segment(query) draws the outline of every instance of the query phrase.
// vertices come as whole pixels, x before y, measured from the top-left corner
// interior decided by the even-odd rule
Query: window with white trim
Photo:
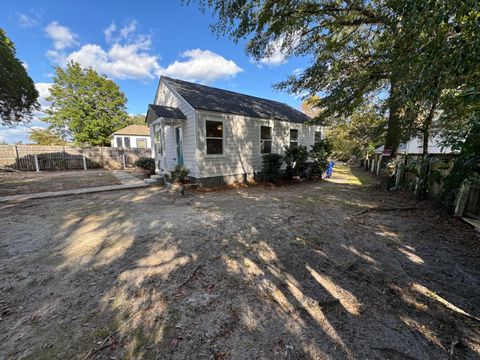
[[[299,130],[297,129],[290,129],[290,146],[297,146],[299,145],[298,138],[299,134]]]
[[[321,131],[315,131],[314,138],[314,142],[315,144],[321,142],[322,138],[322,136]]]
[[[205,120],[206,138],[206,155],[223,155],[223,122],[219,121]]]
[[[124,137],[124,147],[126,148],[130,148],[131,146],[130,141],[130,137]]]
[[[117,136],[116,139],[116,140],[117,147],[121,147],[119,148],[123,147],[123,144],[122,137]]]
[[[260,131],[260,150],[261,154],[268,154],[272,152],[272,128],[268,126],[261,126]]]

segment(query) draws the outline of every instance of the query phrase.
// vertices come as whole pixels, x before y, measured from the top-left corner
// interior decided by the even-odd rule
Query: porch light
[[[222,126],[220,123],[218,126],[217,124],[217,129],[218,131],[222,131]]]

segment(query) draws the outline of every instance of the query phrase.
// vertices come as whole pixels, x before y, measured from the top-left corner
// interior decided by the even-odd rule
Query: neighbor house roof
[[[130,125],[117,131],[112,134],[114,135],[130,135],[149,136],[150,134],[149,127],[144,125]]]
[[[299,123],[303,123],[311,119],[308,116],[300,111],[295,109],[284,103],[243,94],[207,86],[201,85],[167,77],[163,77],[168,83],[172,85],[179,95],[185,99],[193,108],[225,113],[235,114],[255,117],[267,119],[273,119],[289,121]]]
[[[160,117],[166,118],[179,119],[186,119],[186,117],[179,108],[173,107],[150,104],[148,108],[146,119],[147,123],[148,123]]]

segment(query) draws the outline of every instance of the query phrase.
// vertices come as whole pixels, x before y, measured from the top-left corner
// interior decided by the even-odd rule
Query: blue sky
[[[128,112],[134,114],[145,113],[148,103],[152,102],[159,77],[161,74],[284,102],[299,108],[301,100],[296,96],[274,90],[271,85],[308,65],[305,59],[294,58],[285,59],[279,51],[269,58],[254,63],[244,52],[244,43],[235,44],[226,37],[218,37],[210,31],[209,24],[214,22],[211,12],[202,13],[195,4],[183,7],[180,1],[139,1],[135,2],[109,1],[84,1],[77,2],[63,1],[3,0],[0,25],[16,45],[17,55],[25,64],[41,95],[41,106],[48,106],[44,99],[48,92],[48,87],[52,80],[53,67],[57,65],[63,66],[70,58],[86,66],[91,66],[115,81],[125,93],[128,99]],[[0,127],[0,139],[12,143],[20,140],[27,143],[28,127],[46,127],[44,123],[35,120],[27,127],[21,125],[14,128]]]

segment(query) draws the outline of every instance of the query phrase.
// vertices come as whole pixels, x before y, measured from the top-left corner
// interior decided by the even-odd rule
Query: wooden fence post
[[[125,150],[122,155],[123,165],[124,170],[126,167],[126,157]]]
[[[17,145],[14,145],[15,152],[16,158],[16,162],[17,170],[21,170],[20,167],[19,159],[19,155]]]
[[[34,158],[35,164],[36,172],[40,172],[40,170],[38,158],[37,154],[34,154]]]

